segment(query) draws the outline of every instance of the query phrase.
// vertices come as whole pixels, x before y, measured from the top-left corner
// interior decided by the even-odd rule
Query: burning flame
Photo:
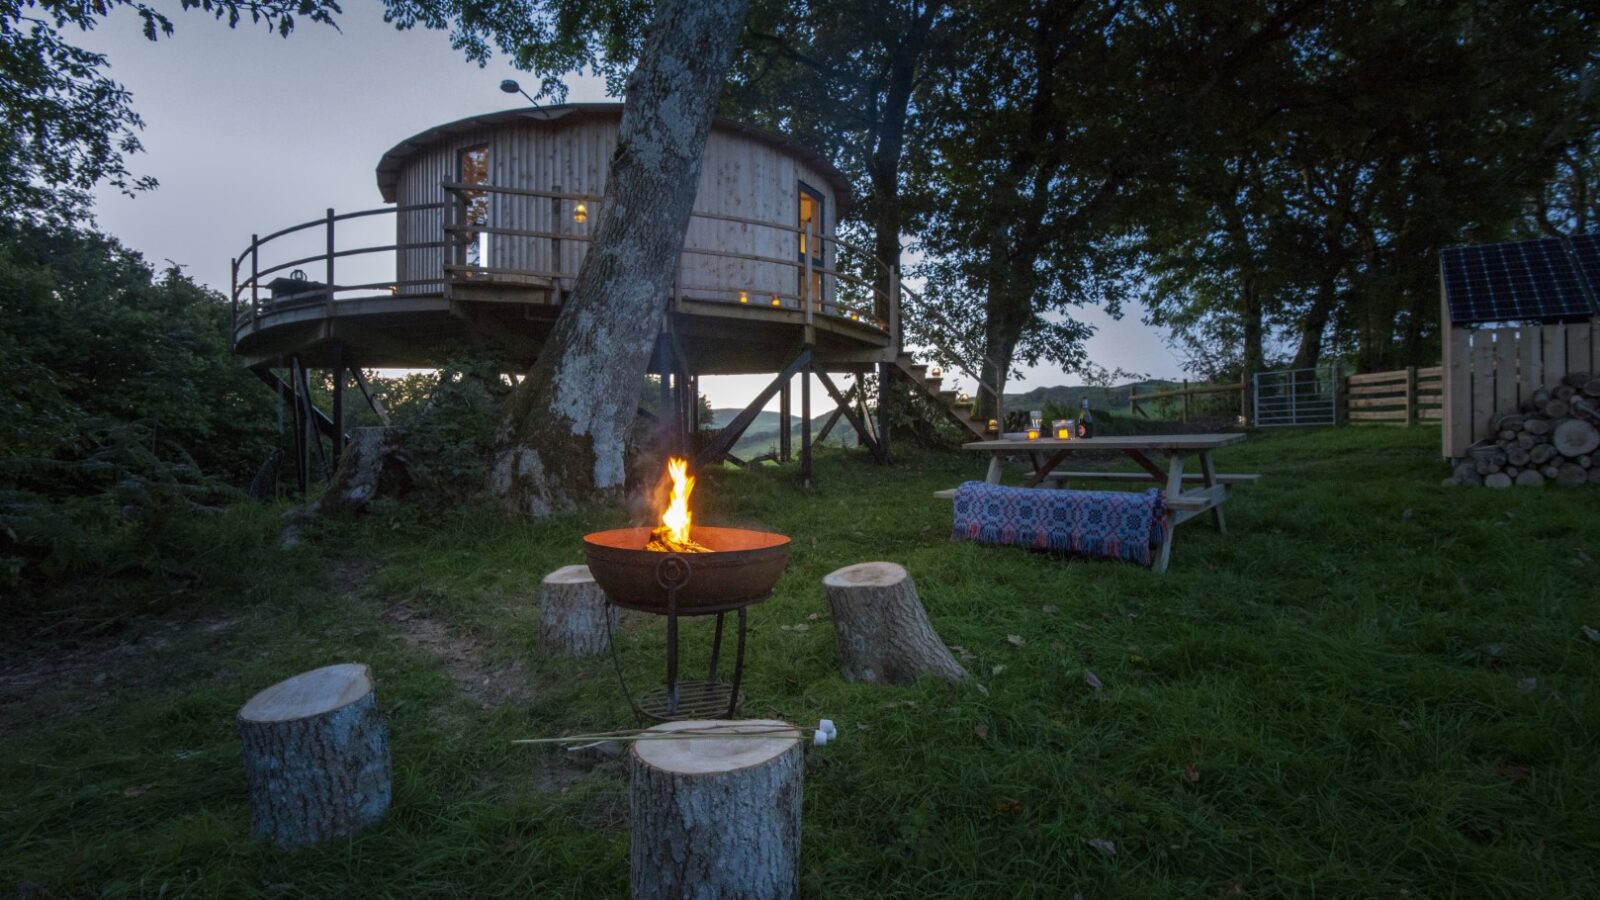
[[[661,552],[710,552],[708,548],[693,542],[690,536],[692,519],[688,506],[688,500],[695,483],[695,478],[687,474],[688,460],[672,456],[668,462],[667,472],[671,480],[670,500],[660,519],[661,525],[653,530],[646,549]]]

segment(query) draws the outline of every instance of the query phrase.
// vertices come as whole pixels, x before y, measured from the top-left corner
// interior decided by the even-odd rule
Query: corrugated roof
[[[462,132],[514,123],[538,123],[571,122],[580,117],[599,117],[620,118],[622,103],[574,103],[537,108],[525,107],[468,117],[431,128],[398,143],[382,156],[376,170],[378,187],[385,202],[394,202],[399,175],[411,157],[437,143]],[[792,155],[823,174],[834,188],[837,203],[841,211],[849,206],[851,196],[850,186],[844,175],[823,156],[783,134],[718,116],[713,122],[713,130],[735,134],[760,141]]]

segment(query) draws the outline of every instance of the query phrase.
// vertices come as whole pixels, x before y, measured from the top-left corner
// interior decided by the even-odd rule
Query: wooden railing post
[[[803,257],[802,274],[802,285],[800,293],[800,297],[804,313],[803,321],[806,327],[807,338],[809,343],[812,335],[813,317],[813,300],[811,287],[813,271],[813,243],[814,239],[811,234],[811,228],[808,223],[806,247]]]
[[[335,283],[335,212],[333,208],[326,208],[326,247],[325,270],[326,298],[328,314],[332,315],[333,310]]]
[[[1181,396],[1182,404],[1181,421],[1185,423],[1189,422],[1190,408],[1190,403],[1189,382],[1185,378],[1182,383],[1183,387]]]
[[[251,273],[251,300],[252,322],[259,322],[259,298],[258,294],[259,272],[258,260],[259,234],[252,234],[250,249]]]
[[[1418,420],[1417,397],[1417,366],[1408,366],[1405,373],[1405,423],[1408,427],[1416,425]]]
[[[236,346],[237,338],[238,312],[238,296],[239,292],[238,275],[239,260],[231,257],[230,262],[231,283],[230,296],[231,319],[230,332],[230,347]]]
[[[457,191],[445,185],[446,203],[444,218],[445,222],[443,255],[446,266],[453,267],[464,265],[464,259],[459,259],[460,227],[463,216],[460,209],[460,197]]]

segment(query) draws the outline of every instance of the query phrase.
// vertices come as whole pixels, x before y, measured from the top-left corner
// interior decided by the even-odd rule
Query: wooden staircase
[[[942,389],[942,375],[936,376],[930,374],[931,370],[928,365],[918,363],[910,353],[902,353],[894,360],[898,369],[953,419],[965,428],[977,440],[983,440],[994,436],[987,432],[987,421],[976,417],[976,401],[971,396],[963,400],[959,391]]]

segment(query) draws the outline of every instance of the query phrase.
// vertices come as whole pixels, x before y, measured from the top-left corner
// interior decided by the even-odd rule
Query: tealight
[[[1062,419],[1058,419],[1053,422],[1053,428],[1056,438],[1060,440],[1070,440],[1072,427],[1070,420]]]
[[[1027,440],[1038,440],[1041,436],[1040,430],[1036,428],[1031,428],[1026,432]]]

